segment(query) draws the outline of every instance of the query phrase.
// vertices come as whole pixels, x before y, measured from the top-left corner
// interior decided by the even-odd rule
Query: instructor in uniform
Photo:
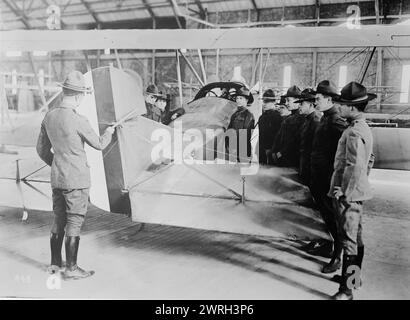
[[[77,266],[77,259],[80,237],[80,231],[84,221],[88,205],[90,183],[90,171],[84,148],[84,142],[96,149],[101,150],[108,146],[111,141],[114,128],[109,126],[101,137],[97,136],[87,119],[76,112],[76,108],[80,105],[85,93],[90,92],[90,89],[86,88],[83,74],[78,71],[72,71],[60,85],[63,89],[63,101],[46,114],[42,123],[37,145],[37,152],[41,159],[51,167],[51,180],[54,220],[51,230],[50,242],[51,252],[51,265],[48,272],[54,273],[59,271],[62,266],[61,248],[65,234],[66,269],[63,275],[65,280],[85,278],[93,275],[95,271],[86,271]]]

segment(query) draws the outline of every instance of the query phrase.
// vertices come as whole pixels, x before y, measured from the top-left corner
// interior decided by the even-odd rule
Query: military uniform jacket
[[[328,196],[333,197],[332,192],[335,186],[340,187],[345,197],[347,202],[356,201],[361,201],[371,199],[372,195],[370,185],[368,180],[368,176],[374,160],[372,151],[373,147],[373,139],[371,131],[369,127],[365,121],[364,117],[359,117],[351,121],[349,126],[342,135],[339,141],[335,158],[334,171],[331,181],[331,185]]]
[[[279,132],[282,121],[282,118],[279,112],[275,110],[266,110],[260,117],[258,122],[259,130],[259,145],[262,150],[264,150],[272,148],[273,143],[278,132]]]
[[[247,155],[250,156],[251,152],[251,140],[252,130],[254,129],[255,123],[254,117],[252,113],[246,108],[238,107],[237,111],[231,116],[231,119],[227,129],[233,129],[238,131],[241,129],[247,129]],[[239,133],[237,133],[237,146],[239,146],[239,137]],[[229,146],[227,142],[227,148]]]
[[[328,184],[330,184],[330,180],[332,175],[335,155],[339,140],[343,132],[348,125],[346,121],[339,114],[336,108],[332,106],[332,108],[324,112],[319,124],[316,129],[313,139],[311,157],[311,171],[312,179],[322,180]]]
[[[68,104],[63,101],[60,106],[55,107],[46,114],[42,123],[40,132],[37,143],[37,153],[44,162],[51,166],[51,187],[61,189],[82,189],[91,187],[89,168],[84,147],[84,142],[98,150],[104,149],[111,141],[112,135],[107,132],[100,137],[93,130],[88,120],[84,116],[77,114],[73,106]]]
[[[286,118],[283,121],[272,148],[273,153],[277,153],[280,152],[282,156],[279,160],[279,164],[283,166],[292,167],[298,167],[299,160],[300,134],[301,126],[304,121],[305,116],[299,114],[298,110],[295,110]]]
[[[146,114],[142,115],[145,116],[147,118],[152,119],[152,110],[154,106],[151,104],[147,102],[145,102],[146,110],[147,110]]]
[[[150,119],[155,121],[158,122],[162,122],[164,116],[164,112],[160,109],[154,105],[155,106],[152,106]]]
[[[312,145],[315,132],[320,122],[321,116],[319,112],[315,111],[304,117],[305,119],[302,125],[301,133],[300,138],[300,153],[299,174],[305,184],[309,183],[310,179],[310,165],[311,165],[310,161],[312,149]]]

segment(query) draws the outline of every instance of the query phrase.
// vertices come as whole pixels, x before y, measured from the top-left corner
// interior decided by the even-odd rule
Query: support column
[[[176,50],[177,68],[178,86],[179,90],[180,102],[180,106],[182,109],[183,103],[182,99],[183,101],[182,84],[181,72],[180,61],[179,52],[180,51]]]
[[[28,55],[29,59],[37,84],[39,88],[41,101],[42,101],[42,108],[46,108],[48,107],[44,93],[44,89],[40,82],[40,80],[36,69],[35,66],[32,54],[31,52],[28,52]]]
[[[317,64],[317,48],[313,48],[312,59],[312,79],[311,86],[314,87],[315,87],[316,83]]]
[[[379,47],[377,49],[377,60],[376,77],[377,97],[376,104],[376,108],[379,113],[381,110],[381,95],[382,97],[381,89],[382,83],[383,63],[383,49]]]
[[[152,50],[151,71],[151,83],[155,84],[156,79],[155,75],[156,63],[156,56],[155,58],[156,50],[154,49]],[[156,20],[157,19],[153,18],[153,29],[156,29]]]
[[[220,49],[218,49],[220,48],[216,49],[216,68],[215,73],[217,78],[219,79],[219,63],[220,53]]]

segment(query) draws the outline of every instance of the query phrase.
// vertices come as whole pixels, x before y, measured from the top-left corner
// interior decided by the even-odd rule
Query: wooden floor
[[[308,255],[300,250],[301,240],[284,237],[266,237],[236,234],[132,222],[128,217],[103,211],[91,206],[82,232],[78,262],[81,267],[97,271],[93,277],[77,281],[61,281],[48,275],[46,269],[50,259],[49,234],[53,216],[51,209],[50,190],[48,185],[43,183],[32,184],[44,194],[27,186],[23,187],[24,198],[28,213],[28,221],[21,221],[23,211],[15,180],[0,180],[0,298],[75,299],[327,299],[336,292],[338,285],[330,280],[333,275],[324,275],[320,271],[326,259]],[[407,172],[387,171],[374,171],[371,176],[375,197],[365,205],[364,221],[366,250],[363,268],[363,287],[355,292],[355,299],[410,299],[410,200],[408,196],[409,178]],[[4,163],[4,168],[11,172],[14,163]],[[27,173],[33,168],[25,168]]]
[[[308,255],[298,249],[302,243],[294,240],[267,238],[184,228],[133,223],[126,217],[91,208],[88,214],[81,239],[79,263],[83,268],[93,268],[97,273],[86,280],[56,283],[50,280],[46,270],[49,259],[48,237],[53,214],[45,211],[30,211],[29,220],[21,222],[21,208],[0,207],[0,268],[3,272],[0,277],[0,298],[113,299],[326,299],[337,290],[337,284],[330,280],[331,276],[321,274],[320,269],[325,259]],[[365,260],[364,287],[356,293],[356,299],[410,299],[410,268],[397,262],[379,261],[370,255]],[[50,290],[50,281],[59,288]]]

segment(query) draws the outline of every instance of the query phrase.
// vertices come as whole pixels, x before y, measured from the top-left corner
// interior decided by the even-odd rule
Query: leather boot
[[[50,274],[54,274],[60,271],[63,266],[61,251],[65,233],[61,233],[51,233],[50,236],[51,261],[50,265],[47,270]]]
[[[96,272],[92,271],[86,271],[80,268],[77,264],[77,259],[80,237],[78,236],[67,236],[65,241],[66,257],[66,267],[64,275],[64,280],[75,280],[85,278],[91,276]]]
[[[357,259],[357,255],[343,255],[343,259],[342,270],[341,280],[338,292],[333,296],[332,297],[333,300],[353,300],[353,297],[352,288],[349,288],[348,281],[349,283],[349,278],[352,274],[347,272],[348,267],[356,264]]]
[[[331,273],[335,272],[341,268],[342,264],[341,260],[342,251],[342,247],[340,243],[336,242],[334,242],[334,249],[333,256],[330,262],[323,267],[322,272],[323,273]]]

